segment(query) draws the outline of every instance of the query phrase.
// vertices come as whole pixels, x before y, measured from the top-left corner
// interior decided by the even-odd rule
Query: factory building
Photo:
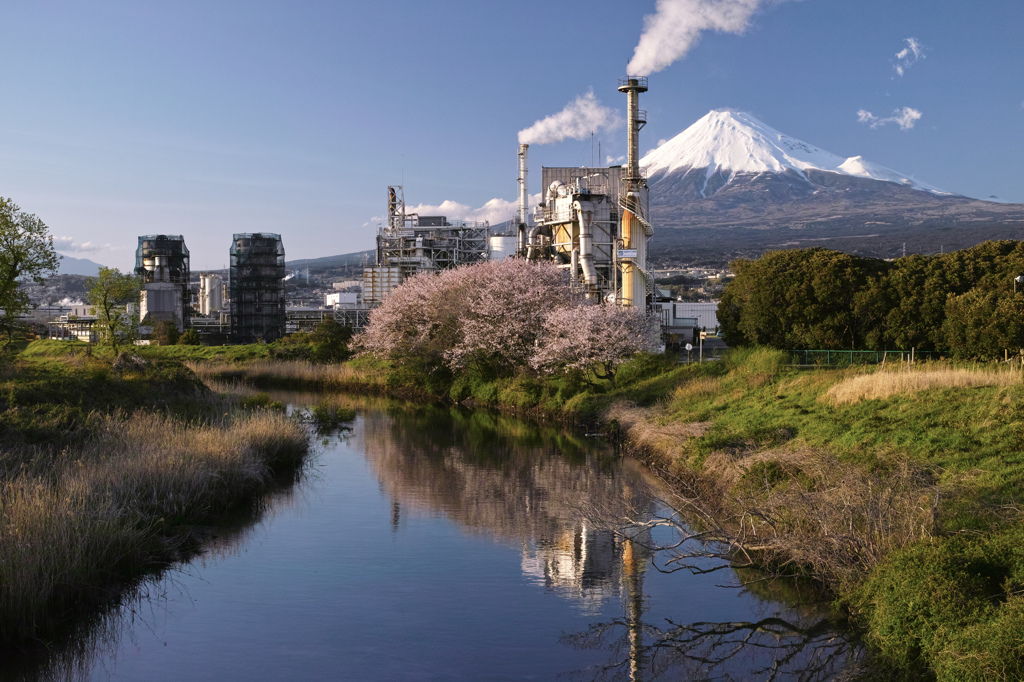
[[[161,321],[172,321],[180,332],[188,325],[190,312],[189,271],[189,252],[181,235],[149,235],[138,237],[135,273],[142,285],[139,314],[142,324],[151,326]]]
[[[280,235],[268,233],[234,234],[230,252],[229,286],[231,338],[238,343],[270,342],[285,334],[285,252]]]
[[[591,297],[625,306],[648,307],[653,303],[654,280],[647,268],[647,245],[654,231],[649,221],[648,186],[639,167],[638,133],[646,123],[646,112],[639,109],[639,94],[647,90],[647,79],[640,77],[620,78],[618,90],[627,95],[628,153],[626,165],[603,168],[570,167],[542,169],[542,181],[545,191],[542,203],[535,208],[532,226],[527,213],[527,145],[519,146],[519,210],[518,251],[525,258],[552,260],[570,271],[571,278]]]

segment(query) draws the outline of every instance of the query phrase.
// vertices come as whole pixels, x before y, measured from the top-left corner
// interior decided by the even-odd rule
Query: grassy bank
[[[119,361],[59,344],[31,345],[0,374],[0,399],[3,449],[0,455],[0,646],[48,637],[81,614],[115,596],[120,585],[128,584],[193,547],[197,524],[210,523],[226,512],[251,506],[277,477],[295,474],[308,452],[308,435],[303,426],[274,410],[229,410],[177,361]]]

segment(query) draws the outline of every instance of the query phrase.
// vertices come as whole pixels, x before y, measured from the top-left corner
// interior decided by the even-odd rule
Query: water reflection
[[[610,448],[578,436],[491,414],[431,408],[399,416],[382,412],[365,415],[363,429],[356,437],[391,503],[393,528],[397,530],[405,513],[445,517],[469,532],[486,534],[499,542],[516,543],[522,548],[521,568],[523,575],[573,603],[586,614],[600,614],[609,602],[619,599],[621,616],[561,639],[573,648],[606,650],[610,660],[573,674],[574,678],[639,680],[660,678],[829,680],[854,667],[863,655],[859,646],[845,638],[825,606],[784,607],[773,601],[764,601],[765,616],[756,620],[682,623],[666,618],[654,623],[646,619],[650,601],[643,583],[657,544],[647,529],[622,532],[624,520],[664,511],[659,487],[636,466],[623,466]],[[682,573],[671,579],[687,580]]]
[[[259,662],[262,651],[304,650],[299,666],[322,657],[324,668],[295,669],[295,677],[309,678],[343,660],[352,679],[384,679],[381,661],[365,651],[389,651],[388,660],[408,654],[411,668],[391,667],[389,672],[415,670],[425,679],[478,679],[501,653],[495,649],[471,652],[477,629],[498,624],[500,646],[534,652],[515,671],[497,668],[484,677],[553,677],[560,672],[576,679],[833,679],[860,656],[822,610],[784,606],[764,584],[745,594],[713,587],[725,576],[664,575],[651,567],[657,539],[649,530],[633,535],[620,533],[623,520],[661,509],[662,492],[638,465],[625,462],[601,442],[560,429],[487,413],[351,399],[345,406],[358,410],[360,418],[343,443],[328,446],[316,486],[287,486],[250,515],[218,529],[206,540],[202,555],[184,568],[143,584],[55,649],[47,663],[28,663],[16,672],[2,664],[1,680],[103,678],[94,666],[114,666],[126,643],[143,634],[162,641],[176,636],[163,622],[167,613],[189,603],[189,565],[214,575],[218,565],[248,546],[254,533],[266,534],[266,544],[274,544],[274,513],[301,501],[305,514],[290,520],[290,531],[303,539],[288,548],[318,548],[302,558],[324,571],[300,570],[283,556],[267,572],[269,590],[252,598],[271,603],[298,574],[315,583],[291,622],[282,613],[305,595],[304,586],[291,585],[290,602],[272,602],[282,622],[306,640],[263,643],[254,635],[245,656]],[[415,549],[429,555],[437,543],[479,556],[486,550],[494,581],[462,586],[478,565],[467,568],[444,554],[435,573],[390,568],[390,557]],[[191,652],[213,674],[222,656],[224,621],[210,616],[209,651]],[[510,608],[507,601],[526,595],[556,595],[522,609]],[[500,570],[512,558],[512,568],[523,580],[514,586]],[[541,610],[556,626],[541,633],[535,619]],[[452,543],[447,535],[497,542]],[[464,615],[438,617],[437,604]],[[274,676],[265,659],[254,675]],[[273,399],[296,404],[295,396],[273,395]],[[791,602],[806,601],[806,595],[792,593]],[[308,396],[305,404],[319,403],[320,396]],[[136,661],[149,652],[131,651]],[[308,642],[321,633],[320,647]],[[426,631],[444,636],[424,640]]]

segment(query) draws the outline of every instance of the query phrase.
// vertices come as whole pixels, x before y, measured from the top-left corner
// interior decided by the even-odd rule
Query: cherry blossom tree
[[[650,316],[642,309],[609,305],[584,304],[577,306],[551,309],[546,315],[536,351],[531,360],[532,367],[542,371],[573,370],[588,374],[592,372],[600,378],[609,378],[614,385],[615,370],[622,361],[637,353],[656,350],[660,340],[660,327],[656,318]]]
[[[563,369],[595,373],[613,380],[615,369],[622,360],[638,352],[656,348],[659,326],[641,310],[589,303],[571,283],[565,272],[552,263],[507,259],[414,276],[395,289],[371,315],[369,323],[359,342],[362,350],[404,365],[415,365],[431,371],[443,367],[454,372],[470,370],[489,376],[509,376],[530,367],[548,372]]]
[[[543,325],[545,313],[554,307],[573,305],[581,300],[569,283],[567,276],[553,264],[507,259],[447,270],[437,274],[425,273],[411,278],[387,296],[382,305],[371,313],[369,323],[360,341],[363,350],[404,364],[415,363],[430,367],[445,366],[454,371],[468,368],[499,375],[509,375],[528,365]]]

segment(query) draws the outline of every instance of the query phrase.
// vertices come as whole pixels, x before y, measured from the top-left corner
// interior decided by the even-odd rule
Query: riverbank
[[[807,371],[790,368],[783,352],[741,349],[720,362],[683,366],[648,355],[624,363],[614,384],[591,377],[438,378],[356,362],[347,365],[345,384],[365,392],[396,390],[418,391],[435,399],[508,410],[538,411],[567,420],[602,424],[605,432],[619,433],[629,449],[675,487],[677,507],[709,522],[710,538],[733,548],[732,563],[770,566],[780,574],[809,576],[830,588],[841,605],[862,625],[884,661],[909,675],[924,668],[942,680],[1013,679],[1024,675],[1024,555],[1017,540],[1024,535],[1020,507],[1024,493],[1024,392],[1020,371],[998,366],[938,363],[910,366]]]
[[[22,647],[62,631],[79,616],[116,598],[119,590],[194,549],[199,526],[256,502],[277,478],[294,476],[309,453],[306,428],[277,410],[241,410],[212,394],[180,362],[105,357],[102,352],[76,351],[57,342],[30,345],[0,371],[0,407],[3,449],[0,455],[0,645]]]

